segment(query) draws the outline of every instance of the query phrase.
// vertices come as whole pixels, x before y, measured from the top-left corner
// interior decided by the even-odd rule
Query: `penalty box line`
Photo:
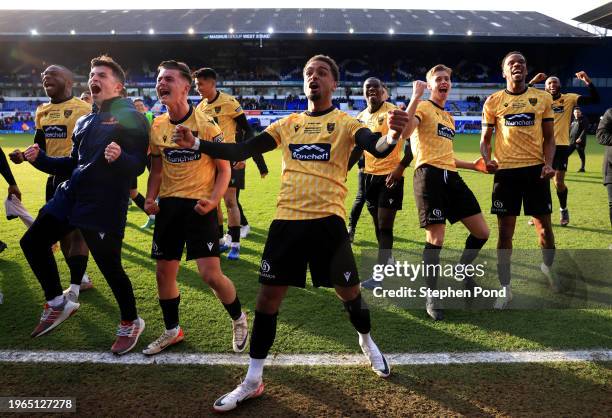
[[[47,351],[0,350],[0,363],[47,363],[149,365],[236,365],[243,366],[248,364],[248,354],[200,353],[163,353],[149,357],[139,353],[132,353],[122,356],[117,356],[109,352],[95,352],[85,351],[79,352]],[[597,362],[612,361],[612,350],[606,349],[591,350],[526,351],[499,352],[495,351],[479,352],[404,353],[385,354],[391,365],[441,365],[486,363],[491,364],[564,362]],[[280,354],[267,358],[266,366],[352,366],[368,364],[366,358],[361,354]]]

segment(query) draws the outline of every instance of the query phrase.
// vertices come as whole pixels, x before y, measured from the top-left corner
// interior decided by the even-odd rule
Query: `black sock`
[[[567,204],[568,188],[566,187],[564,191],[557,191],[557,195],[559,200],[561,209],[563,209],[567,208]]]
[[[502,286],[506,286],[510,284],[511,276],[511,264],[507,263],[509,264],[503,263],[505,264],[497,264],[499,281]]]
[[[470,234],[466,240],[465,244],[465,248],[460,260],[460,264],[464,265],[471,264],[477,256],[480,250],[484,245],[487,241],[487,239],[480,239]]]
[[[255,359],[265,359],[267,356],[270,349],[274,342],[276,334],[277,320],[278,312],[273,314],[267,314],[256,311],[251,334],[249,356]]]
[[[228,226],[228,231],[231,237],[232,241],[232,243],[239,243],[240,241],[240,226],[230,226],[229,228]]]
[[[362,334],[366,334],[370,332],[371,328],[370,313],[369,308],[366,303],[362,300],[361,293],[356,298],[351,301],[343,302],[345,309],[349,313],[349,318],[352,324],[357,331]]]
[[[133,201],[143,212],[145,211],[144,207],[145,203],[145,199],[143,195],[139,193],[138,193],[136,197],[133,200]]]
[[[240,318],[242,314],[241,305],[241,304],[237,295],[235,299],[232,303],[228,304],[223,304],[223,305],[230,316],[234,321]]]
[[[88,261],[88,256],[76,255],[76,256],[67,257],[66,261],[68,265],[70,272],[71,279],[70,282],[71,284],[80,285],[80,284],[85,273]]]
[[[433,289],[437,289],[437,277],[436,270],[440,263],[440,254],[442,247],[426,242],[425,247],[423,254],[423,261],[425,269],[425,278],[428,288]]]
[[[180,295],[175,298],[171,299],[159,299],[159,303],[161,307],[164,321],[166,329],[168,330],[176,328],[179,324],[179,313]]]
[[[548,249],[542,248],[543,261],[545,265],[549,267],[553,265],[556,250],[554,246],[552,249]]]
[[[378,256],[378,264],[386,264],[387,260],[391,255],[391,251],[393,247],[393,230],[390,228],[380,228],[379,230],[378,249],[379,247]]]
[[[224,236],[224,232],[223,225],[219,225],[218,227],[218,231],[219,239],[222,239]]]

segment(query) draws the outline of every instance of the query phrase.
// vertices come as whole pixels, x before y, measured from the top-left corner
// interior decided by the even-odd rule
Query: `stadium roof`
[[[604,5],[574,18],[573,20],[583,23],[592,25],[597,26],[608,29],[612,29],[612,2],[609,2]]]
[[[0,35],[32,36],[39,35],[126,35],[130,36],[163,35],[198,36],[213,38],[228,38],[271,37],[277,35],[297,35],[301,36],[338,35],[426,36],[431,35],[451,36],[516,37],[543,37],[588,38],[594,35],[542,14],[534,12],[500,11],[475,11],[387,9],[189,9],[185,10],[118,10],[42,11],[10,10],[0,11]]]

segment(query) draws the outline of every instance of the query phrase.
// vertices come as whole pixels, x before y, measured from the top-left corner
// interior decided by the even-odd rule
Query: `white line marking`
[[[11,363],[61,363],[130,364],[142,365],[155,364],[180,365],[248,365],[248,354],[223,354],[163,353],[150,357],[137,353],[132,353],[122,356],[116,356],[109,352],[72,352],[0,350],[0,362]],[[612,361],[612,350],[601,349],[599,350],[488,352],[426,353],[395,353],[386,355],[389,362],[393,365],[438,365],[492,363],[535,363],[558,362]],[[273,366],[350,366],[367,364],[366,358],[360,354],[280,354],[269,358],[265,364]]]

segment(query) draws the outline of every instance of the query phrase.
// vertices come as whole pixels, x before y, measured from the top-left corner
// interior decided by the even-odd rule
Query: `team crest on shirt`
[[[221,108],[222,107],[218,106],[214,108],[215,112],[216,113],[220,113],[221,109]]]
[[[166,142],[167,140],[167,135],[163,135],[162,140],[163,138],[163,142]]]
[[[334,131],[335,127],[335,123],[327,123],[327,132],[331,134]]]
[[[536,105],[538,100],[536,99],[538,98],[529,98],[528,100],[531,105],[534,106]]]
[[[296,134],[299,130],[301,126],[299,125],[301,124],[296,124],[294,127],[294,132],[296,132]]]
[[[71,117],[69,116],[74,112],[70,109],[65,109],[63,113],[65,118]]]
[[[503,105],[504,107],[508,107],[508,103],[504,103]]]
[[[384,123],[385,117],[386,116],[382,115],[380,117],[379,115],[377,122],[378,120],[378,125],[380,126]]]

